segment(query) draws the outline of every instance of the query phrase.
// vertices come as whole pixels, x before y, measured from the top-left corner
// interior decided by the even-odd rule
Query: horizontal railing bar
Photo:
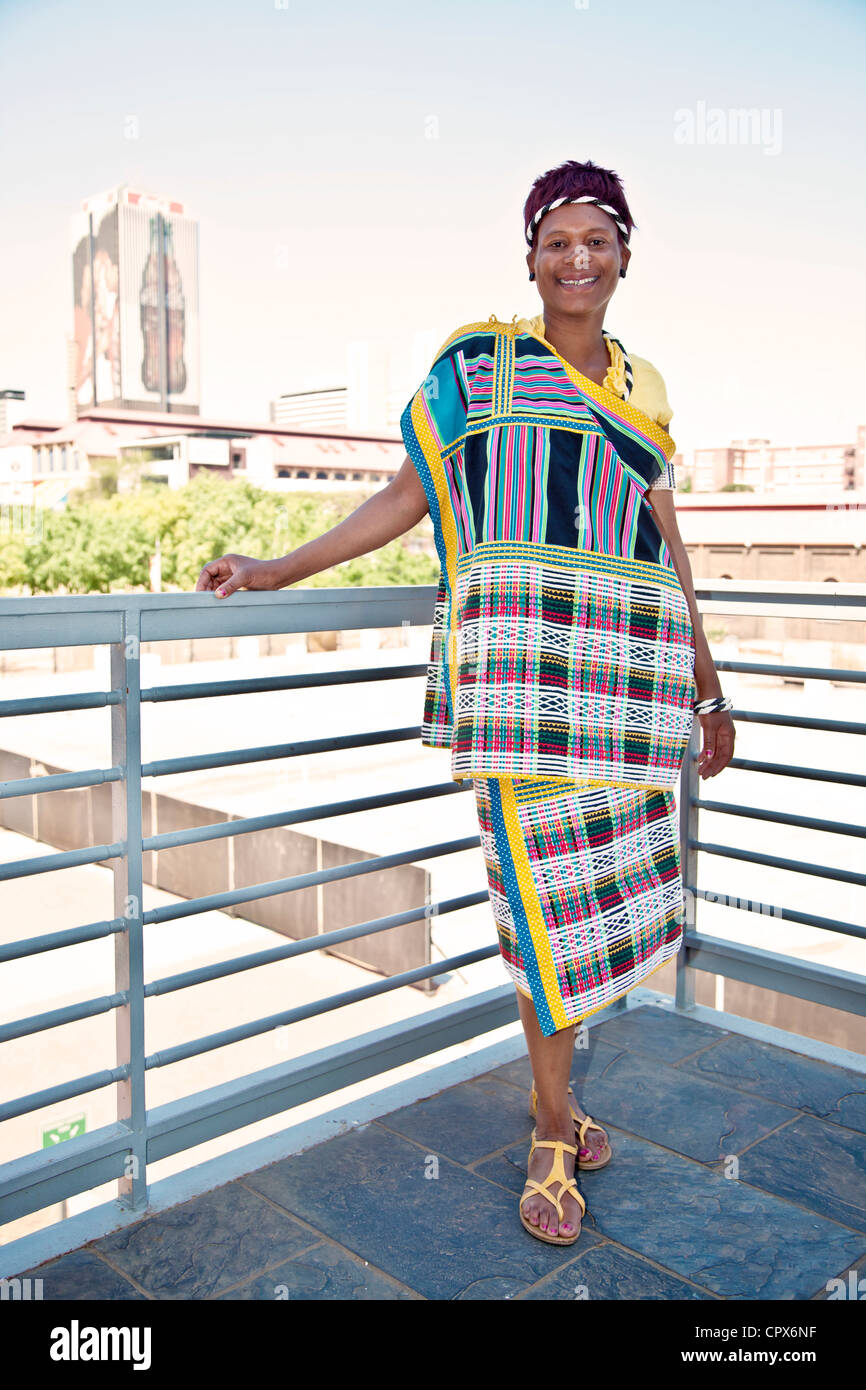
[[[228,601],[216,600],[212,593],[198,592],[158,594],[59,595],[0,598],[0,649],[29,649],[62,645],[102,645],[123,642],[126,615],[131,613],[140,624],[142,641],[157,641],[185,638],[285,633],[432,624],[436,585],[297,589],[274,592],[237,591]],[[855,586],[852,593],[843,584],[829,592],[801,588],[788,590],[727,590],[696,584],[697,599],[713,603],[806,606],[835,611],[834,620],[849,620],[846,610],[866,607],[866,597]]]
[[[157,702],[303,689],[358,683],[370,683],[382,680],[404,679],[426,675],[429,662],[398,666],[388,666],[314,673],[148,687],[141,690],[141,701]]]
[[[852,721],[830,720],[800,716],[783,715],[751,710],[742,710],[735,708],[731,710],[731,717],[736,720],[805,729],[855,734],[860,735],[866,734],[866,723]]]
[[[498,944],[494,944],[346,991],[261,1019],[250,1022],[145,1056],[145,1069],[165,1066],[298,1022],[371,998],[417,982],[491,958],[499,953]]]
[[[794,591],[790,593],[769,590],[765,592],[746,590],[721,590],[695,585],[696,597],[707,602],[720,603],[727,602],[799,606],[836,607],[866,607],[866,595],[858,593],[832,593],[826,597],[819,593]]]
[[[38,795],[45,792],[93,786],[123,780],[124,770],[121,766],[104,769],[91,769],[86,771],[38,776],[4,782],[0,782],[0,799],[28,795]]]
[[[687,842],[689,847],[709,853],[771,867],[778,868],[859,886],[866,886],[866,874],[837,869],[794,859],[770,855],[689,838]]]
[[[128,990],[72,1004],[0,1025],[0,1043],[6,1042],[104,1013],[128,1002],[129,998]]]
[[[379,1076],[407,1063],[440,1053],[446,1048],[518,1021],[515,989],[501,985],[496,988],[432,1008],[417,1017],[406,1018],[239,1078],[148,1110],[147,1162],[154,1162],[325,1095],[335,1093],[372,1076]]]
[[[31,616],[61,616],[73,612],[107,618],[119,610],[155,614],[184,609],[202,617],[242,608],[272,610],[296,607],[325,606],[338,611],[348,601],[372,608],[387,605],[395,596],[400,600],[420,599],[424,603],[435,600],[435,585],[382,585],[333,588],[299,587],[276,591],[237,590],[227,604],[214,598],[214,594],[197,591],[150,593],[115,592],[68,595],[0,596],[0,618],[7,624]],[[773,580],[763,589],[760,580],[747,589],[725,589],[714,579],[695,579],[696,596],[719,601],[736,596],[737,601],[763,602],[769,598],[804,601],[810,599],[822,606],[866,605],[866,593],[857,581],[843,581],[835,585],[819,581],[776,581],[791,587],[772,587]],[[332,620],[327,631],[337,626]]]
[[[438,917],[467,907],[481,904],[489,899],[489,892],[485,890],[409,910],[349,927],[329,931],[292,942],[284,946],[256,952],[152,981],[144,986],[144,996],[160,995],[323,949],[351,940],[372,935],[433,916]]]
[[[0,1168],[0,1223],[4,1224],[51,1206],[65,1198],[87,1192],[125,1174],[134,1132],[122,1123],[114,1122],[99,1129],[67,1140],[60,1144],[6,1161]],[[3,1262],[18,1245],[13,1241],[6,1244],[0,1254],[0,1269]],[[21,1250],[29,1246],[28,1236],[22,1236]]]
[[[477,835],[378,857],[253,885],[249,887],[187,900],[145,912],[142,919],[144,924],[174,920],[307,887],[362,875],[428,858],[459,852],[479,847],[481,837]]]
[[[120,690],[111,690],[49,696],[31,697],[0,701],[0,717],[96,708],[120,703],[122,698]]]
[[[43,952],[102,938],[126,930],[128,926],[128,919],[118,918],[45,934],[0,945],[0,963],[33,955]]]
[[[846,835],[866,838],[866,826],[797,815],[790,813],[759,809],[699,798],[689,797],[689,804],[697,808],[754,819],[762,820],[794,827],[817,830]]]
[[[99,1071],[0,1104],[0,1122],[27,1114],[45,1107],[69,1100],[128,1078],[131,1068],[128,1062],[112,1068]]]
[[[125,842],[117,842],[111,845],[90,846],[86,848],[64,851],[42,856],[33,856],[19,861],[10,861],[0,864],[0,881],[9,880],[49,872],[58,869],[95,863],[120,857],[125,851]]]
[[[124,640],[126,615],[130,615],[139,623],[142,641],[330,631],[432,624],[436,586],[388,586],[294,589],[278,592],[238,591],[226,602],[209,593],[50,595],[0,599],[0,649],[29,649],[56,646],[117,644]]]
[[[866,776],[838,771],[797,766],[735,757],[726,765],[731,768],[767,773],[774,775],[795,777],[810,780],[835,783],[841,785],[866,786]]]
[[[706,936],[693,932],[685,932],[684,947],[687,966],[729,978],[859,1015],[866,1013],[866,976],[779,954],[745,944]]]
[[[468,779],[461,783],[444,783],[413,789],[300,808],[294,811],[245,818],[146,837],[141,841],[143,850],[157,850],[213,840],[221,838],[319,819],[324,819],[360,811],[407,803],[471,790],[471,784]]]
[[[848,668],[841,669],[802,667],[775,664],[755,663],[723,659],[713,662],[717,670],[753,674],[777,675],[785,677],[811,679],[822,679],[847,682],[866,683],[866,671],[860,671]]]
[[[333,736],[294,743],[281,744],[231,750],[221,754],[207,754],[159,760],[141,764],[141,777],[158,776],[242,765],[255,762],[266,761],[355,748],[367,747],[419,738],[421,730],[418,725],[404,728],[341,736]]]
[[[753,911],[762,916],[769,916],[776,920],[782,920],[833,931],[860,939],[866,939],[866,927],[843,921],[803,912],[799,910],[737,897],[723,892],[698,888],[694,885],[687,885],[687,889],[694,895],[710,902],[745,911]]]

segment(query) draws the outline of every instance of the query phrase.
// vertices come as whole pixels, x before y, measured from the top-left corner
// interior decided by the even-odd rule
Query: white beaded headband
[[[542,206],[534,215],[526,229],[525,234],[528,245],[532,245],[535,230],[543,217],[550,211],[564,204],[571,203],[591,203],[596,205],[611,216],[621,233],[625,242],[628,243],[629,234],[620,214],[611,206],[602,202],[590,194],[575,198],[562,197]]]

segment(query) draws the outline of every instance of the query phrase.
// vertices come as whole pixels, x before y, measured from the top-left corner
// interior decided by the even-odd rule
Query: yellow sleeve
[[[666,387],[661,374],[655,366],[645,359],[631,355],[630,359],[632,366],[634,380],[629,402],[664,428],[670,423],[673,413],[667,397]]]

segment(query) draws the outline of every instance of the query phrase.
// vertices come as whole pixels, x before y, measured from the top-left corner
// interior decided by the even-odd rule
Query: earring
[[[534,272],[530,271],[529,275],[529,279],[530,281],[534,281],[535,280],[535,276]]]
[[[626,278],[626,272],[624,268],[620,270],[619,274],[620,278]]]

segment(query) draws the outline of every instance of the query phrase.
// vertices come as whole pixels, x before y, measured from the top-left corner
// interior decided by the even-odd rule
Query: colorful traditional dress
[[[451,778],[473,781],[493,913],[505,966],[519,989],[533,1000],[542,1031],[547,1036],[604,1007],[660,968],[679,950],[684,918],[677,821],[673,793],[693,723],[694,638],[687,600],[645,494],[654,485],[675,486],[670,461],[676,447],[666,430],[633,402],[636,362],[607,334],[612,370],[601,387],[567,363],[545,339],[543,319],[502,322],[492,319],[459,327],[446,341],[400,421],[404,442],[426,491],[441,566],[422,726],[422,743],[451,749]],[[642,391],[659,391],[646,362]]]

